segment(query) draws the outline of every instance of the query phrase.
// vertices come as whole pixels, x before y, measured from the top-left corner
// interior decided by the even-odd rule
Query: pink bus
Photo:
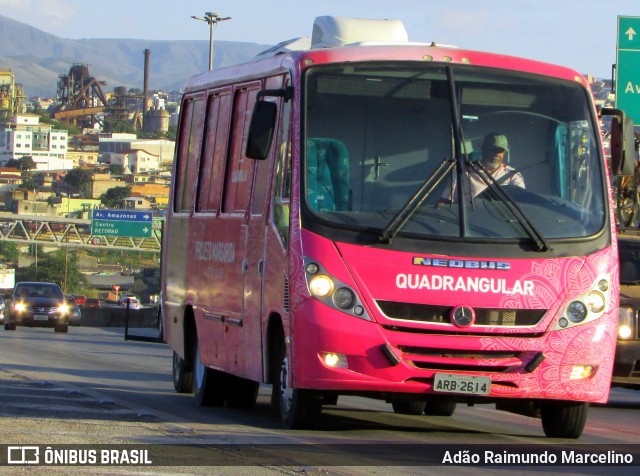
[[[609,173],[629,174],[633,138],[624,138],[630,122],[615,110],[611,164],[604,159],[598,118],[586,79],[571,69],[518,58],[435,45],[409,43],[400,22],[318,17],[311,39],[281,44],[248,63],[197,75],[188,81],[182,101],[171,196],[164,235],[162,266],[162,310],[164,338],[174,351],[173,378],[177,392],[194,392],[198,404],[253,407],[260,382],[272,385],[272,403],[278,406],[283,424],[290,428],[314,427],[325,405],[335,405],[340,395],[358,395],[386,400],[398,414],[452,415],[457,403],[484,404],[541,418],[546,436],[576,438],[582,434],[590,402],[607,402],[616,343],[619,286],[615,228],[610,198]]]

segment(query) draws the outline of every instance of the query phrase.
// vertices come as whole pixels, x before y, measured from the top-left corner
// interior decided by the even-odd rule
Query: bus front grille
[[[453,307],[449,306],[444,306],[377,300],[377,305],[385,316],[391,319],[405,321],[446,324],[450,323],[450,314]],[[547,310],[521,309],[481,308],[474,308],[476,316],[474,326],[512,326],[529,327],[536,326],[545,316]]]

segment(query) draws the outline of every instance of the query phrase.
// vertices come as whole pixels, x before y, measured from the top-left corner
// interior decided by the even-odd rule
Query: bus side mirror
[[[274,133],[277,115],[277,104],[272,102],[259,100],[255,103],[249,129],[246,150],[246,157],[259,160],[267,159]]]
[[[629,176],[634,175],[636,160],[636,152],[634,128],[633,120],[625,115],[623,111],[616,109],[604,108],[601,112],[602,115],[612,115],[611,126],[610,149],[611,156],[610,163],[611,171],[612,175]]]

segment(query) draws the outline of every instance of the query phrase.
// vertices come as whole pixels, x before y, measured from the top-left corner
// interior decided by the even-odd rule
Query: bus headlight
[[[14,310],[18,312],[23,312],[25,309],[26,308],[24,303],[20,302],[14,305]]]
[[[595,313],[599,313],[603,311],[606,303],[605,298],[600,292],[596,291],[591,291],[586,298],[586,304],[589,311]]]
[[[69,312],[69,308],[67,304],[63,304],[58,307],[58,311],[62,314],[66,314]]]
[[[630,308],[619,308],[618,334],[618,338],[623,340],[627,339],[631,337],[633,333],[633,326],[635,315],[634,309]]]
[[[332,280],[328,276],[324,275],[316,275],[311,278],[309,283],[309,287],[310,291],[315,297],[319,297],[323,298],[329,296],[333,293],[334,288],[334,284]]]
[[[335,277],[322,266],[317,260],[307,257],[304,258],[305,268],[305,277],[310,295],[326,305],[336,310],[367,321],[372,321],[358,295],[352,286]]]
[[[582,322],[587,316],[588,311],[586,305],[580,301],[573,301],[567,306],[566,313],[567,317],[571,322],[576,323]]]

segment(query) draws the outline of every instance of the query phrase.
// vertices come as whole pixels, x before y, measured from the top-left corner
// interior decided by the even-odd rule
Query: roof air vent
[[[332,16],[318,16],[314,22],[311,41],[311,48],[327,48],[365,42],[370,42],[378,44],[395,44],[408,42],[408,35],[403,23],[399,20],[360,19]]]

